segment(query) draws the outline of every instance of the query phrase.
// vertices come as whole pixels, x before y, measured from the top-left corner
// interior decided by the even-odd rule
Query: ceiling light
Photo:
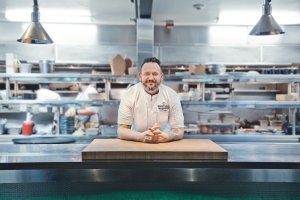
[[[39,9],[37,0],[34,0],[33,12],[31,14],[31,22],[29,26],[19,39],[17,40],[18,42],[36,44],[46,44],[53,43],[52,39],[50,37],[42,26],[39,21]]]
[[[275,20],[271,14],[271,3],[270,5],[271,0],[265,0],[265,2],[263,6],[263,14],[258,22],[254,27],[249,34],[250,35],[259,35],[257,36],[264,35],[272,35],[283,34],[285,33]]]

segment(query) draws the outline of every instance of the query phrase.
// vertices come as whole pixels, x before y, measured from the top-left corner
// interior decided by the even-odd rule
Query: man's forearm
[[[144,137],[142,133],[138,132],[139,131],[132,130],[128,128],[120,127],[119,125],[118,130],[118,136],[120,139],[127,140],[138,141],[142,141]]]
[[[83,115],[90,116],[96,114],[96,112],[94,111],[89,110],[85,109],[77,109],[77,114],[79,115]]]
[[[168,136],[169,134],[169,141],[181,140],[183,138],[184,134],[184,128],[174,128],[167,132]]]

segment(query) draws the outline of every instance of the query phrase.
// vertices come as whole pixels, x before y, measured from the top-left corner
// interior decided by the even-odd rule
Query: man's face
[[[145,91],[149,94],[152,95],[157,93],[159,88],[158,88],[163,78],[163,74],[161,71],[160,67],[157,63],[151,62],[147,63],[145,63],[142,67],[142,69],[138,76],[139,79],[144,86]]]

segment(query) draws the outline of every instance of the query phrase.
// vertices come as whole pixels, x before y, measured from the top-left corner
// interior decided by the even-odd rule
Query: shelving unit
[[[5,83],[8,99],[0,100],[0,105],[3,106],[25,105],[29,107],[33,105],[48,107],[56,106],[57,107],[66,107],[73,106],[77,107],[90,105],[94,106],[113,105],[119,105],[119,100],[110,100],[111,83],[131,84],[136,82],[136,76],[118,76],[103,74],[98,74],[94,75],[88,74],[63,74],[59,73],[43,74],[34,74],[0,74],[0,82]],[[300,101],[255,101],[239,100],[205,101],[204,92],[209,88],[206,88],[206,84],[216,84],[249,83],[253,84],[268,83],[273,84],[284,83],[296,85],[299,93],[300,74],[290,75],[251,75],[236,73],[238,74],[231,73],[233,74],[219,75],[166,75],[164,81],[168,83],[185,84],[197,85],[197,90],[202,94],[201,101],[182,100],[182,104],[183,108],[190,106],[194,106],[208,108],[220,108],[231,109],[235,108],[256,109],[273,109],[275,108],[290,109],[292,114],[291,118],[293,123],[293,135],[295,135],[295,125],[296,119],[295,117],[297,108],[300,108]],[[105,99],[101,100],[81,101],[69,101],[67,100],[53,101],[25,100],[21,99],[11,99],[9,88],[10,84],[19,84],[60,83],[76,83],[78,82],[101,83],[105,84]],[[264,92],[263,90],[259,92]]]

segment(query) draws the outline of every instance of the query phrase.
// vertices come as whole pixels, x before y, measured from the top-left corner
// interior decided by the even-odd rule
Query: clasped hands
[[[169,139],[168,134],[160,130],[160,125],[156,123],[146,131],[144,133],[144,137],[143,142],[148,143],[159,143],[168,142]]]

